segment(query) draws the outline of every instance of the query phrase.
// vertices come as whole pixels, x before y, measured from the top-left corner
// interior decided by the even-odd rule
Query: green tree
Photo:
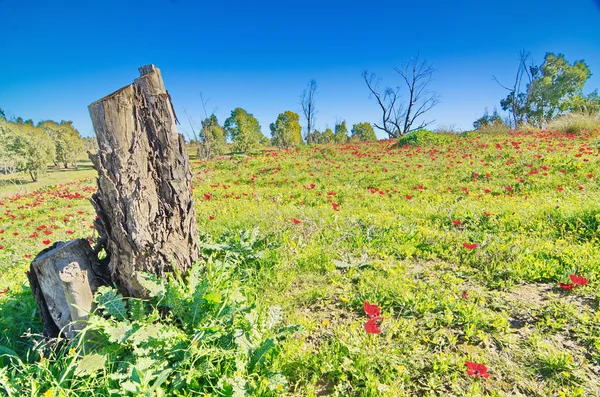
[[[335,132],[333,136],[332,142],[336,143],[340,143],[347,142],[348,138],[348,129],[346,125],[346,121],[342,121],[340,122],[335,124]]]
[[[581,59],[570,64],[562,54],[546,53],[542,66],[526,66],[525,63],[530,54],[522,52],[520,64],[513,89],[506,88],[509,92],[508,96],[500,102],[503,110],[511,111],[516,126],[526,123],[539,127],[543,126],[556,117],[569,111],[576,110],[582,106],[595,105],[594,93],[586,97],[583,93],[583,87],[591,75],[590,67]],[[528,79],[525,90],[520,89],[524,74]]]
[[[225,121],[224,128],[228,137],[232,140],[235,150],[240,151],[244,153],[256,147],[264,136],[262,135],[258,121],[252,114],[248,113],[243,108],[236,108],[231,113],[230,117]]]
[[[223,154],[226,150],[225,129],[219,125],[216,115],[212,114],[202,121],[202,128],[200,134],[200,143],[199,141],[201,157],[209,158]]]
[[[55,144],[55,157],[54,162],[57,167],[61,163],[66,169],[70,164],[77,168],[77,158],[84,152],[85,144],[78,131],[73,126],[71,121],[61,121],[59,124],[54,121],[48,120],[38,123],[38,127],[42,128],[53,140]]]
[[[270,128],[272,137],[272,144],[281,148],[286,148],[298,146],[302,143],[302,136],[301,132],[302,128],[299,122],[299,115],[291,111],[286,111],[279,114],[277,120],[273,123],[270,124]]]
[[[492,115],[489,114],[487,108],[486,108],[483,116],[478,119],[473,123],[473,127],[477,130],[481,130],[480,129],[490,125],[495,126],[500,126],[504,124],[502,119],[495,108]]]
[[[332,129],[330,128],[325,128],[327,129],[323,132],[321,140],[321,143],[333,143],[334,141],[334,135],[335,135]]]
[[[41,128],[35,127],[29,123],[19,124],[13,123],[13,130],[14,134],[8,140],[7,150],[13,158],[17,158],[19,169],[29,172],[33,181],[37,181],[40,175],[45,173],[49,163],[53,162],[55,157],[55,144],[52,138]]]
[[[361,122],[363,123],[354,124],[352,128],[351,133],[352,138],[356,139],[360,141],[373,141],[377,140],[377,138],[373,128],[371,124],[366,122]]]

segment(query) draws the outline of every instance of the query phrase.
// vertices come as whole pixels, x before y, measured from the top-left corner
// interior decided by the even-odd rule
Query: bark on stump
[[[198,258],[196,221],[191,181],[192,176],[183,136],[176,132],[176,119],[170,97],[165,89],[160,71],[153,64],[139,68],[140,76],[133,83],[91,104],[89,110],[99,145],[99,153],[90,156],[98,175],[98,190],[91,200],[99,217],[95,223],[100,236],[100,244],[104,246],[110,258],[109,266],[112,279],[125,296],[144,297],[146,292],[138,281],[138,272],[147,272],[161,276],[176,269],[183,275]]]

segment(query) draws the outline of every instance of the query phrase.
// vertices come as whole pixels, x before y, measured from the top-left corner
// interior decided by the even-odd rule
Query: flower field
[[[23,196],[0,197],[0,395],[21,396],[147,395],[204,396],[595,396],[600,394],[600,206],[600,133],[583,131],[576,134],[542,131],[489,136],[443,135],[417,145],[400,146],[394,141],[317,146],[284,151],[268,150],[252,156],[233,155],[193,164],[196,206],[204,259],[185,282],[176,277],[166,281],[147,280],[156,297],[147,301],[124,299],[107,287],[97,299],[98,310],[89,324],[101,343],[87,355],[79,341],[55,346],[41,340],[36,308],[25,274],[32,257],[51,243],[78,237],[94,239],[94,211],[87,199],[95,189],[94,180],[70,181]]]

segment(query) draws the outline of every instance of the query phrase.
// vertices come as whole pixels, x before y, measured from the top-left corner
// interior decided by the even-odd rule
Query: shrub
[[[446,136],[442,134],[438,134],[434,132],[427,130],[418,130],[405,135],[399,139],[397,143],[398,147],[407,146],[421,146],[434,145],[445,141]]]
[[[547,128],[550,130],[556,130],[567,133],[575,133],[584,130],[589,131],[600,130],[600,115],[590,115],[579,113],[568,113],[568,114],[561,116],[554,120],[548,123]]]

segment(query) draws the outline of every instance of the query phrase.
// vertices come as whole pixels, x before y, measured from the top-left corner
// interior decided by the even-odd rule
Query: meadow
[[[595,396],[600,394],[599,227],[600,132],[567,133],[544,131],[487,135],[417,134],[402,140],[326,145],[225,156],[210,161],[193,161],[194,191],[203,258],[186,278],[176,275],[167,280],[146,279],[152,299],[125,299],[107,287],[96,297],[97,309],[86,332],[93,343],[44,341],[25,273],[33,256],[53,242],[79,237],[94,240],[94,212],[87,198],[96,190],[94,178],[65,181],[24,194],[0,191],[0,396],[106,396],[110,395],[191,396]]]

